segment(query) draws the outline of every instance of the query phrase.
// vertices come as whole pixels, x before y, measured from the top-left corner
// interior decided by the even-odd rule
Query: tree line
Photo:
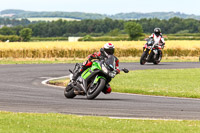
[[[10,25],[14,26],[21,25],[23,26],[31,24],[31,22],[27,19],[18,19],[20,20],[17,19],[3,18],[0,17],[0,25]]]
[[[96,36],[101,36],[110,33],[110,35],[126,34],[127,32],[128,31],[124,28],[126,27],[130,27],[126,24],[132,22],[138,24],[136,25],[141,25],[140,30],[142,26],[142,28],[141,32],[148,33],[152,33],[155,27],[160,27],[162,30],[163,34],[185,33],[198,33],[200,30],[200,22],[199,20],[191,19],[183,19],[175,17],[168,20],[161,20],[156,18],[152,19],[128,20],[130,21],[122,20],[115,20],[108,18],[95,20],[89,19],[78,21],[69,21],[61,20],[49,22],[37,22],[32,23],[26,19],[20,20],[9,20],[12,22],[8,23],[9,19],[4,19],[4,21],[8,22],[5,24],[13,24],[15,26],[11,27],[4,27],[0,29],[0,34],[3,35],[20,35],[20,31],[25,28],[28,28],[32,30],[32,36],[37,37],[58,37],[79,36],[83,36],[87,35]],[[0,18],[0,24],[4,23],[6,22],[1,22],[2,21]]]
[[[27,18],[38,17],[42,18],[47,17],[52,17],[67,18],[82,19],[80,20],[87,19],[103,19],[107,17],[107,18],[123,20],[139,19],[146,18],[152,18],[167,19],[167,20],[174,17],[178,17],[186,19],[187,18],[191,18],[200,20],[200,16],[196,15],[190,15],[178,12],[160,12],[142,13],[137,12],[121,13],[111,15],[94,13],[76,12],[64,12],[56,11],[50,12],[44,11],[38,12],[34,11],[30,11],[11,9],[9,9],[7,10],[0,11],[0,14],[4,15],[5,14],[15,14],[11,17],[16,18]]]

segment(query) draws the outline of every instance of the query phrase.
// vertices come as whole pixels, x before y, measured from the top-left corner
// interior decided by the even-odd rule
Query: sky
[[[112,15],[118,13],[138,12],[142,13],[157,12],[170,12],[170,11],[183,13],[190,14],[200,15],[200,10],[199,6],[200,4],[200,0],[1,0],[0,5],[0,12],[1,10],[10,9],[20,9],[28,11],[60,11],[73,12],[75,11],[91,13],[96,13]]]

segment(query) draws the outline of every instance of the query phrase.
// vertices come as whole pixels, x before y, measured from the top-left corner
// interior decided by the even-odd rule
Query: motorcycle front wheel
[[[103,78],[99,79],[99,80],[94,86],[89,88],[87,91],[87,99],[91,100],[97,97],[101,92],[104,88],[106,83],[105,79],[101,79]]]
[[[67,86],[64,91],[64,96],[67,98],[74,98],[76,95],[74,92],[73,86],[72,88],[70,85],[67,85]]]
[[[146,63],[146,58],[145,60],[146,56],[146,52],[143,52],[143,53],[140,59],[140,64],[143,65]]]
[[[161,54],[160,52],[161,56],[160,54],[157,58],[158,59],[152,62],[156,65],[159,64],[162,58],[162,51],[161,50]]]

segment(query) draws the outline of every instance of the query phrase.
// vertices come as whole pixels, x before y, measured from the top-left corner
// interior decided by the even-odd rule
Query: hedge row
[[[21,41],[21,37],[20,37],[16,35],[10,35],[8,36],[0,35],[0,41],[4,42],[8,40],[10,41],[8,42],[17,42]]]
[[[67,41],[68,39],[68,37],[44,37],[46,38],[38,37],[32,37],[30,41]]]
[[[24,49],[20,50],[11,50],[3,51],[5,50],[0,50],[0,58],[39,58],[78,58],[84,58],[88,56],[88,55],[92,53],[97,52],[95,49],[87,50],[80,50],[72,49],[70,50],[66,49],[62,49],[44,50],[27,50]],[[199,56],[200,54],[200,49],[190,50],[172,49],[166,49],[162,52],[164,52],[164,56]],[[118,57],[129,57],[127,56],[137,57],[141,56],[142,52],[142,49],[137,49],[133,48],[131,49],[116,49],[115,55]]]

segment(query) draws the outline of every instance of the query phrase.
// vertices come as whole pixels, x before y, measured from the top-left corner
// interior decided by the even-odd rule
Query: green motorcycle
[[[112,55],[111,55],[107,57],[109,58],[97,59],[99,60],[94,60],[92,66],[84,71],[76,80],[77,81],[72,81],[72,77],[74,73],[75,73],[80,69],[80,65],[77,63],[73,71],[69,70],[71,74],[70,75],[70,81],[64,91],[64,94],[66,98],[73,98],[77,95],[86,95],[87,97],[87,99],[93,99],[97,97],[100,93],[105,91],[106,90],[109,83],[116,75],[117,74],[117,70],[115,67],[115,57]],[[121,70],[124,71],[126,73],[130,72],[127,70],[129,69],[124,68]]]

